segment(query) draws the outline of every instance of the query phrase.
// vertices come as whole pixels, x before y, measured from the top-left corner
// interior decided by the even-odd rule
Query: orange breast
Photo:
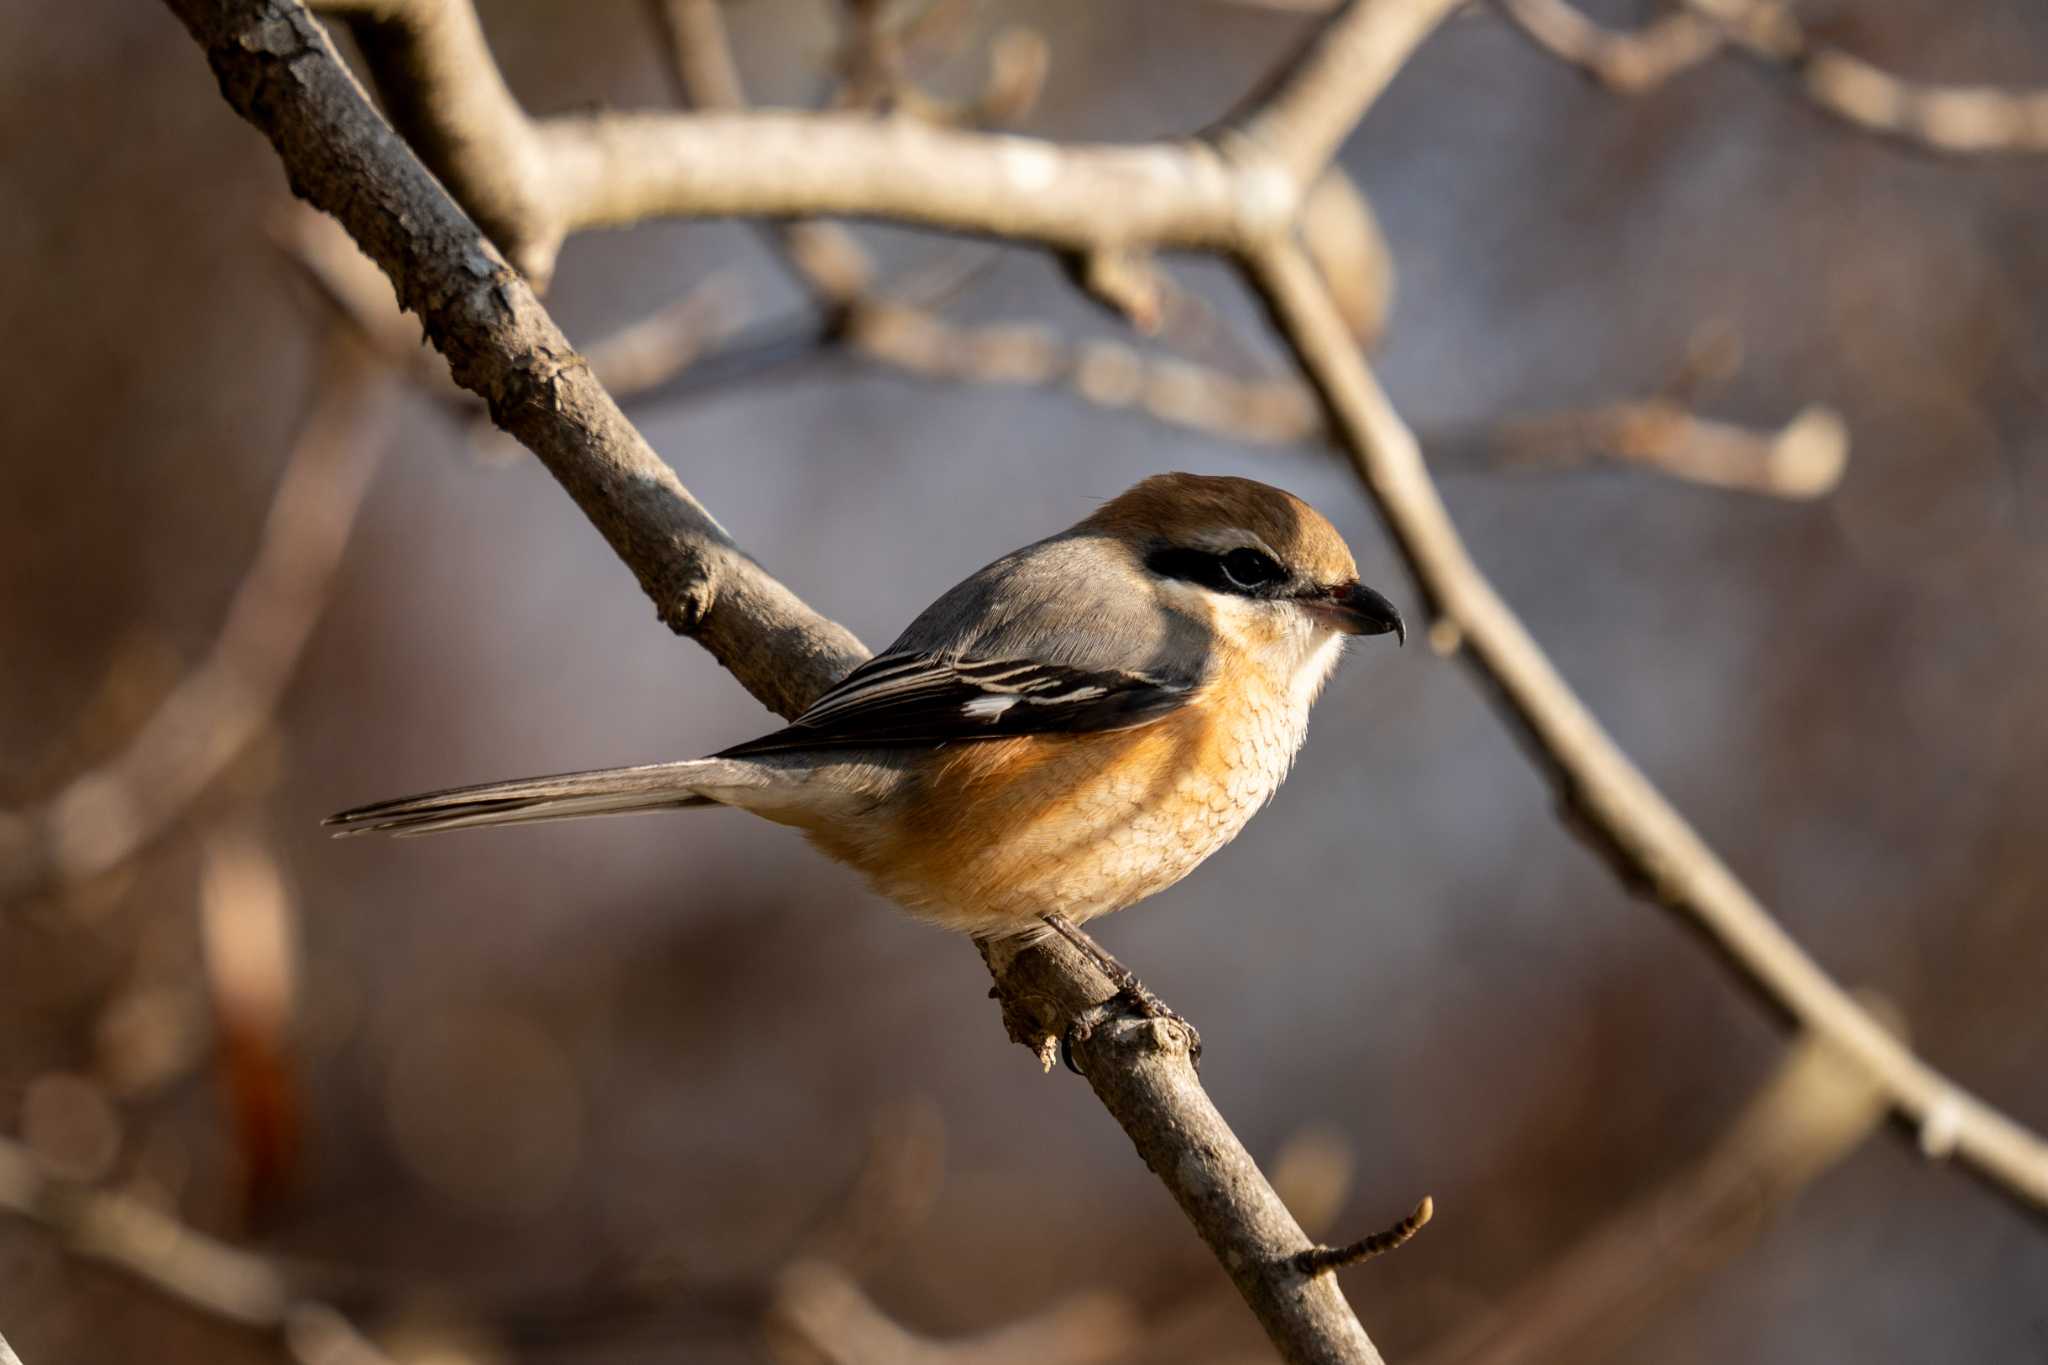
[[[1029,737],[960,745],[940,753],[898,807],[918,814],[869,827],[858,841],[827,830],[812,835],[827,852],[865,871],[879,890],[918,914],[955,929],[986,935],[1028,928],[1043,914],[1057,911],[1079,922],[1130,904],[1174,883],[1237,833],[1278,785],[1299,739],[1300,725],[1278,698],[1264,697],[1218,709],[1211,693],[1151,726],[1115,734]]]

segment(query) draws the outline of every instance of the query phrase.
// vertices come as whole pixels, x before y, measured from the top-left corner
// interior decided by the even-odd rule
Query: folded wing
[[[951,658],[924,654],[888,654],[874,659],[857,669],[786,728],[722,751],[717,757],[730,758],[807,749],[934,745],[1027,735],[1100,732],[1128,729],[1155,722],[1188,702],[1197,680],[1124,670],[1096,670],[1024,660]]]

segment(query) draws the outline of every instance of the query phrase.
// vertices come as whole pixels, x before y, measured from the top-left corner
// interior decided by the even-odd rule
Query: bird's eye
[[[1258,550],[1246,547],[1232,550],[1222,557],[1223,571],[1234,587],[1249,590],[1258,588],[1282,579],[1285,573],[1272,558]]]

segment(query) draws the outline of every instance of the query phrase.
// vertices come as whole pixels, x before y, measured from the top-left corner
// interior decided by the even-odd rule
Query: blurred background
[[[546,472],[441,392],[368,357],[308,277],[276,157],[222,102],[195,46],[156,5],[15,3],[0,56],[0,342],[14,383],[0,420],[0,852],[18,868],[0,917],[0,1204],[81,1182],[254,1252],[408,1362],[890,1360],[957,1338],[973,1360],[1253,1361],[1270,1358],[1248,1313],[1084,1085],[1008,1044],[969,946],[899,915],[786,831],[721,812],[393,842],[329,842],[317,822],[341,806],[451,783],[696,755],[759,733],[773,721],[697,647],[677,640]],[[2048,181],[2027,157],[1944,158],[1843,127],[1767,67],[1726,55],[1634,100],[1602,89],[1480,7],[1435,35],[1347,146],[1342,162],[1378,212],[1399,282],[1377,361],[1478,559],[1622,744],[1838,980],[1882,996],[1928,1059],[2035,1130],[2048,1128],[2048,419]],[[1268,812],[1186,884],[1102,926],[1102,939],[1204,1030],[1206,1086],[1318,1235],[1349,1241],[1434,1195],[1437,1221],[1399,1253],[1343,1273],[1352,1302],[1390,1358],[1464,1361],[1505,1322],[1523,1360],[2048,1360],[2048,1247],[2038,1217],[1918,1152],[1839,1077],[1787,1084],[1788,1036],[1675,921],[1629,896],[1556,820],[1551,796],[1465,672],[1414,646],[1356,649],[1320,707],[1297,772]],[[732,352],[627,402],[644,433],[743,545],[814,605],[879,646],[945,585],[1155,471],[1230,472],[1281,483],[1328,513],[1411,620],[1421,607],[1342,459],[1314,438],[1245,441],[1048,386],[931,382],[822,340],[808,298],[744,224],[664,224],[571,240],[547,302],[580,346],[691,297]],[[971,5],[912,55],[938,96],[971,96],[996,33],[1027,24],[1050,56],[1029,132],[1126,139],[1198,128],[1233,106],[1312,21],[1282,8],[1177,0]],[[303,1314],[286,1340],[193,1310],[0,1211],[0,1328],[27,1362],[258,1361],[319,1355]],[[483,0],[484,26],[513,89],[534,113],[673,103],[663,33],[637,0]],[[1600,422],[1529,422],[1659,395],[1766,437],[1816,403],[1847,424],[1847,471],[1819,498],[1712,488],[1600,450]],[[1798,6],[1812,33],[1927,81],[2048,84],[2048,12],[2030,0],[1846,0]],[[1026,321],[1124,347],[1136,340],[1038,253],[859,228],[882,271],[962,323]],[[726,14],[749,91],[763,103],[813,104],[830,92],[843,29],[824,0],[735,0]],[[1263,381],[1289,372],[1226,271],[1174,261],[1190,325],[1149,346]],[[1544,1350],[1537,1323],[1594,1319]],[[1597,18],[1642,23],[1651,5],[1611,3]]]

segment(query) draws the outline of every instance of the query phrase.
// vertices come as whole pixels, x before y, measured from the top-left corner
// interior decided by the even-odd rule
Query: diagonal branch
[[[374,110],[298,0],[168,0],[205,50],[229,103],[270,138],[300,196],[335,215],[393,279],[402,302],[417,312],[460,383],[484,396],[496,421],[534,450],[638,575],[666,620],[702,642],[754,693],[787,715],[866,655],[852,635],[818,615],[746,557],[656,457],[568,345],[539,302]],[[1075,1051],[1092,1086],[1212,1248],[1283,1355],[1291,1361],[1378,1362],[1377,1353],[1331,1277],[1305,1277],[1289,1261],[1312,1245],[1201,1089],[1180,1033],[1144,1019],[1105,1020]],[[1111,983],[1061,944],[990,946],[987,953],[1012,1035],[1038,1049],[1116,993]]]
[[[324,1302],[307,1297],[278,1266],[261,1257],[205,1236],[151,1205],[127,1195],[72,1184],[52,1176],[28,1148],[0,1138],[0,1210],[39,1223],[74,1254],[118,1270],[195,1311],[279,1337],[299,1365],[393,1365],[391,1359],[359,1333],[342,1314]]]
[[[418,314],[459,384],[483,397],[495,421],[535,452],[637,576],[665,623],[705,645],[764,704],[788,717],[867,655],[851,633],[820,616],[745,555],[632,427],[533,295],[370,105],[319,27],[296,2],[207,3],[179,0],[172,6],[206,44],[226,96],[272,138],[298,194],[334,214],[393,280],[402,304]]]
[[[1791,1043],[1774,1071],[1706,1152],[1646,1196],[1633,1201],[1580,1241],[1554,1251],[1534,1273],[1489,1312],[1472,1316],[1422,1357],[1429,1365],[1521,1365],[1620,1358],[1618,1348],[1691,1284],[1732,1259],[1760,1234],[1769,1217],[1860,1146],[1884,1119],[1884,1099],[1869,1074],[1824,1040],[1808,1036]]]
[[[1635,30],[1608,29],[1589,18],[1567,0],[1495,0],[1499,10],[1534,43],[1620,94],[1643,94],[1732,47],[1785,73],[1808,102],[1853,128],[1952,156],[2048,152],[2048,89],[1939,84],[1904,78],[1834,45],[1814,39],[1782,0],[1683,0],[1682,7]]]
[[[1405,3],[1345,3],[1307,39],[1295,57],[1250,102],[1251,113],[1233,122],[1250,140],[1273,155],[1298,187],[1309,185],[1334,158],[1343,141],[1425,39],[1463,0],[1409,0]]]
[[[1440,0],[1361,0],[1342,9],[1250,115],[1216,141],[1078,147],[925,128],[899,121],[785,114],[648,115],[584,122],[582,135],[631,125],[651,155],[668,136],[671,159],[658,193],[622,189],[644,214],[831,213],[886,216],[1067,247],[1205,245],[1239,254],[1339,425],[1339,434],[1438,614],[1437,645],[1466,651],[1563,795],[1564,809],[1625,878],[1703,929],[1772,1005],[1870,1068],[1931,1156],[1957,1155],[2036,1207],[2048,1205],[2048,1145],[1929,1068],[1828,978],[1616,747],[1472,562],[1445,512],[1413,439],[1365,366],[1322,282],[1284,230],[1299,203],[1294,176],[1314,168],[1387,79],[1389,53],[1408,51],[1447,6]],[[297,5],[170,0],[194,24],[217,35],[215,58],[231,100],[269,131],[301,192],[344,219],[423,317],[461,382],[486,396],[498,421],[536,451],[639,576],[668,622],[705,643],[758,696],[786,712],[862,655],[858,645],[746,559],[633,432],[533,300],[367,105]],[[1334,53],[1357,64],[1353,89]],[[630,182],[648,168],[615,166]]]
[[[20,811],[0,810],[0,896],[86,881],[118,866],[162,836],[263,731],[278,707],[326,604],[355,518],[381,455],[394,398],[387,365],[339,323],[327,343],[313,403],[272,498],[255,559],[236,589],[220,631],[204,659],[183,678],[118,754],[74,777],[48,799]]]
[[[1764,1000],[1871,1071],[1894,1109],[1918,1127],[1929,1155],[1960,1157],[2036,1206],[2048,1206],[2048,1144],[1953,1084],[1917,1056],[1819,968],[1607,735],[1470,558],[1426,469],[1417,441],[1383,394],[1302,252],[1284,244],[1255,256],[1246,267],[1283,335],[1330,408],[1340,437],[1437,615],[1429,638],[1441,653],[1463,650],[1556,788],[1566,816],[1632,888],[1689,919],[1717,943]]]

